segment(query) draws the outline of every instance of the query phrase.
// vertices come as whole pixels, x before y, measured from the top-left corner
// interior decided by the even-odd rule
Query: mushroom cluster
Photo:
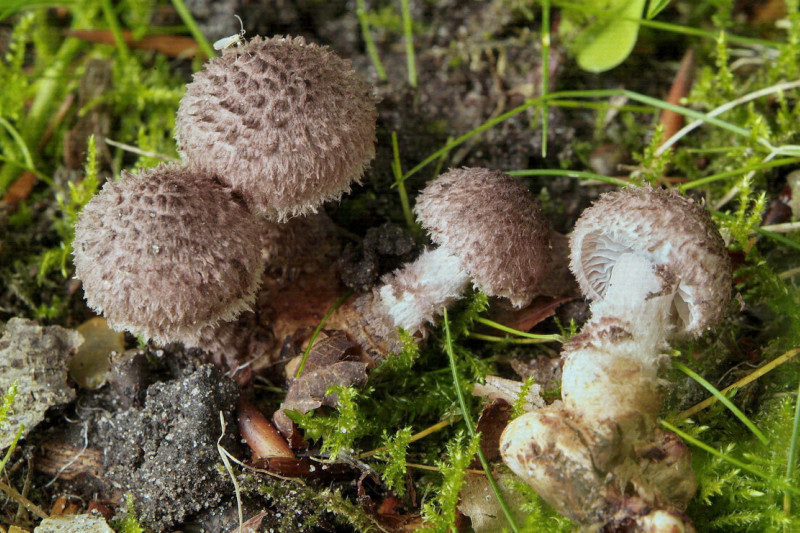
[[[505,463],[559,511],[585,526],[624,526],[636,531],[693,531],[691,523],[683,513],[696,488],[688,449],[675,434],[659,430],[656,420],[661,404],[657,372],[669,339],[698,336],[719,321],[730,299],[731,269],[725,245],[705,208],[673,191],[632,187],[604,195],[581,216],[571,237],[571,267],[586,296],[592,300],[592,317],[580,333],[563,347],[562,402],[524,414],[510,423],[501,437],[501,453]]]
[[[178,110],[176,134],[184,165],[163,165],[135,174],[124,172],[119,182],[109,181],[85,208],[76,227],[74,251],[77,278],[82,280],[88,306],[108,317],[110,325],[162,343],[177,341],[196,346],[217,324],[232,321],[253,302],[267,261],[276,261],[275,250],[293,246],[282,236],[283,224],[289,217],[315,211],[319,205],[348,191],[351,183],[358,180],[374,153],[377,110],[369,85],[357,76],[350,64],[327,49],[296,39],[278,37],[270,39],[256,38],[239,47],[226,48],[220,57],[210,60],[190,84]]]
[[[538,295],[554,296],[569,292],[567,262],[592,306],[592,320],[563,349],[562,401],[524,415],[511,422],[500,439],[503,461],[561,513],[589,527],[633,525],[641,531],[692,530],[683,511],[696,490],[687,447],[673,434],[659,430],[655,421],[661,404],[658,372],[668,340],[698,336],[720,320],[730,297],[731,273],[725,246],[705,208],[672,191],[634,187],[606,194],[581,216],[570,241],[550,229],[529,190],[504,173],[474,167],[450,170],[428,184],[418,197],[414,213],[436,247],[424,251],[416,261],[384,277],[380,286],[349,301],[328,323],[345,331],[376,360],[401,349],[400,328],[421,339],[443,308],[460,298],[470,285],[521,308]],[[375,153],[376,101],[349,64],[325,48],[288,38],[254,39],[242,46],[227,48],[194,77],[178,110],[175,130],[183,165],[163,165],[110,182],[89,202],[76,226],[74,261],[90,307],[107,316],[109,325],[163,343],[176,341],[223,351],[238,342],[236,319],[253,304],[267,264],[282,267],[304,247],[298,234],[314,232],[316,221],[297,224],[297,218],[315,212],[323,202],[341,197],[359,179]]]

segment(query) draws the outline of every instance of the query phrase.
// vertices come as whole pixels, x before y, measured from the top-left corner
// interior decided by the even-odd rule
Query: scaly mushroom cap
[[[301,38],[264,38],[256,37],[243,46],[225,49],[220,57],[212,58],[187,87],[176,116],[176,138],[182,155],[188,164],[209,170],[242,195],[254,210],[282,221],[292,216],[313,212],[326,200],[337,199],[361,178],[367,164],[375,156],[376,103],[369,85],[356,74],[349,61],[343,60],[327,48],[307,43]]]
[[[416,215],[435,243],[460,259],[476,286],[489,295],[507,297],[517,308],[527,304],[538,294],[539,281],[547,270],[550,241],[550,230],[538,203],[526,188],[505,173],[479,168],[452,169],[435,179],[419,194],[415,208]]]
[[[123,172],[121,181],[109,181],[84,209],[76,226],[74,253],[77,277],[82,280],[88,306],[105,315],[110,326],[119,330],[124,329],[162,343],[178,341],[193,342],[203,326],[234,318],[253,302],[263,266],[258,244],[260,237],[256,220],[228,189],[211,179],[194,173],[185,168],[163,165],[135,174]]]
[[[632,252],[642,254],[655,266],[666,268],[679,279],[678,290],[673,304],[677,334],[685,333],[696,337],[720,321],[729,301],[732,280],[730,260],[724,243],[706,208],[677,192],[647,187],[630,187],[602,195],[579,219],[571,236],[571,267],[586,297],[594,300],[603,298],[616,259],[623,253]]]

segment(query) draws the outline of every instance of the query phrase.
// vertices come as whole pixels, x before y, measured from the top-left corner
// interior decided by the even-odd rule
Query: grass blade
[[[417,87],[417,76],[413,38],[413,23],[410,12],[409,0],[401,0],[402,17],[404,34],[409,84],[413,87]]]
[[[685,365],[674,360],[673,366],[683,372],[706,389],[733,413],[764,445],[768,444],[768,439],[746,416],[743,412],[734,405],[730,400],[708,381]]]
[[[387,80],[387,75],[379,56],[375,43],[371,35],[365,0],[357,0],[356,5],[356,12],[367,53],[371,60],[380,80]]]
[[[687,442],[727,462],[764,480],[777,487],[792,493],[796,495],[800,495],[800,489],[789,484],[784,481],[770,476],[764,473],[750,465],[732,457],[728,456],[688,434],[671,424],[663,420],[659,420],[659,424],[666,429],[676,434]]]
[[[467,430],[470,436],[474,438],[475,434],[475,428],[467,407],[464,393],[461,387],[453,349],[448,317],[447,309],[443,307],[443,325],[445,333],[445,349],[447,353],[457,395],[459,403]],[[512,514],[493,476],[489,464],[479,446],[477,453],[488,480],[512,531],[516,533],[519,531]]]
[[[550,4],[549,0],[543,0],[542,5],[542,27],[541,31],[542,35],[541,86],[541,95],[546,96],[549,89],[549,64],[550,42]],[[542,117],[542,143],[541,152],[542,158],[546,158],[547,152],[548,128],[548,107],[545,101]]]
[[[196,40],[201,51],[209,58],[215,57],[216,53],[196,23],[192,15],[183,0],[171,0],[174,7],[181,19],[188,29],[190,33],[194,38]]]
[[[564,338],[560,335],[555,334],[551,335],[543,334],[534,334],[518,330],[479,316],[476,321],[493,328],[520,337],[545,341],[549,341],[564,342]]]
[[[793,484],[794,479],[794,469],[797,458],[797,454],[798,440],[800,436],[800,387],[798,387],[798,392],[795,399],[795,408],[792,434],[790,442],[789,455],[787,466],[786,480],[788,484]],[[788,515],[791,511],[791,500],[787,491],[784,496],[784,510]]]
[[[295,375],[295,379],[299,378],[312,348],[315,340],[327,321],[334,312],[353,294],[353,290],[348,290],[345,294],[340,297],[331,307],[322,318],[310,337],[306,348]]]

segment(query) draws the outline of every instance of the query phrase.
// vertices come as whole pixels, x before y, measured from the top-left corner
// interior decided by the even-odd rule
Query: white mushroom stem
[[[444,246],[432,250],[427,248],[417,260],[391,275],[379,290],[379,301],[395,326],[413,333],[420,331],[427,322],[432,322],[442,309],[461,297],[467,288],[470,278],[460,259],[450,254]]]
[[[647,259],[636,253],[625,253],[618,258],[613,268],[607,289],[603,298],[596,300],[591,306],[593,321],[602,317],[614,317],[628,324],[630,333],[641,341],[644,353],[651,353],[656,348],[664,343],[669,327],[669,318],[676,289],[674,279],[669,273],[660,271]]]
[[[668,270],[654,266],[649,260],[633,253],[623,253],[614,265],[605,295],[591,305],[592,319],[584,326],[583,331],[565,346],[562,385],[563,404],[555,404],[519,417],[508,426],[501,437],[501,452],[507,465],[559,511],[586,525],[601,525],[614,519],[612,515],[629,504],[628,498],[637,498],[663,514],[641,517],[641,531],[692,531],[691,525],[674,509],[682,509],[694,493],[695,487],[689,456],[684,447],[670,447],[655,423],[661,404],[657,376],[659,353],[665,347],[677,284]]]
[[[565,347],[562,383],[562,396],[567,408],[583,414],[586,420],[599,420],[609,419],[625,427],[629,417],[655,417],[661,402],[657,389],[658,356],[665,343],[675,290],[675,285],[670,276],[661,273],[647,260],[635,254],[629,253],[621,256],[614,267],[606,294],[592,305],[592,319],[584,328],[586,342],[575,342]]]

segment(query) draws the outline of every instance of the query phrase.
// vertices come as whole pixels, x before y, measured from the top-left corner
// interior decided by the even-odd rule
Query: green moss
[[[401,496],[405,494],[406,490],[405,480],[406,482],[407,467],[406,460],[408,448],[412,434],[410,426],[397,431],[391,438],[385,430],[383,434],[383,445],[386,449],[376,454],[376,458],[386,462],[382,465],[376,465],[376,468],[380,471],[382,479],[388,488]]]
[[[426,528],[436,532],[445,533],[455,528],[456,508],[459,501],[459,495],[467,469],[479,447],[479,436],[469,439],[460,433],[446,445],[444,455],[445,459],[436,462],[442,477],[442,483],[435,491],[436,496],[423,503],[422,512]]]
[[[112,523],[114,530],[118,533],[144,533],[147,531],[140,525],[135,513],[133,497],[132,493],[127,493],[125,496],[127,511],[123,518],[117,520]]]

